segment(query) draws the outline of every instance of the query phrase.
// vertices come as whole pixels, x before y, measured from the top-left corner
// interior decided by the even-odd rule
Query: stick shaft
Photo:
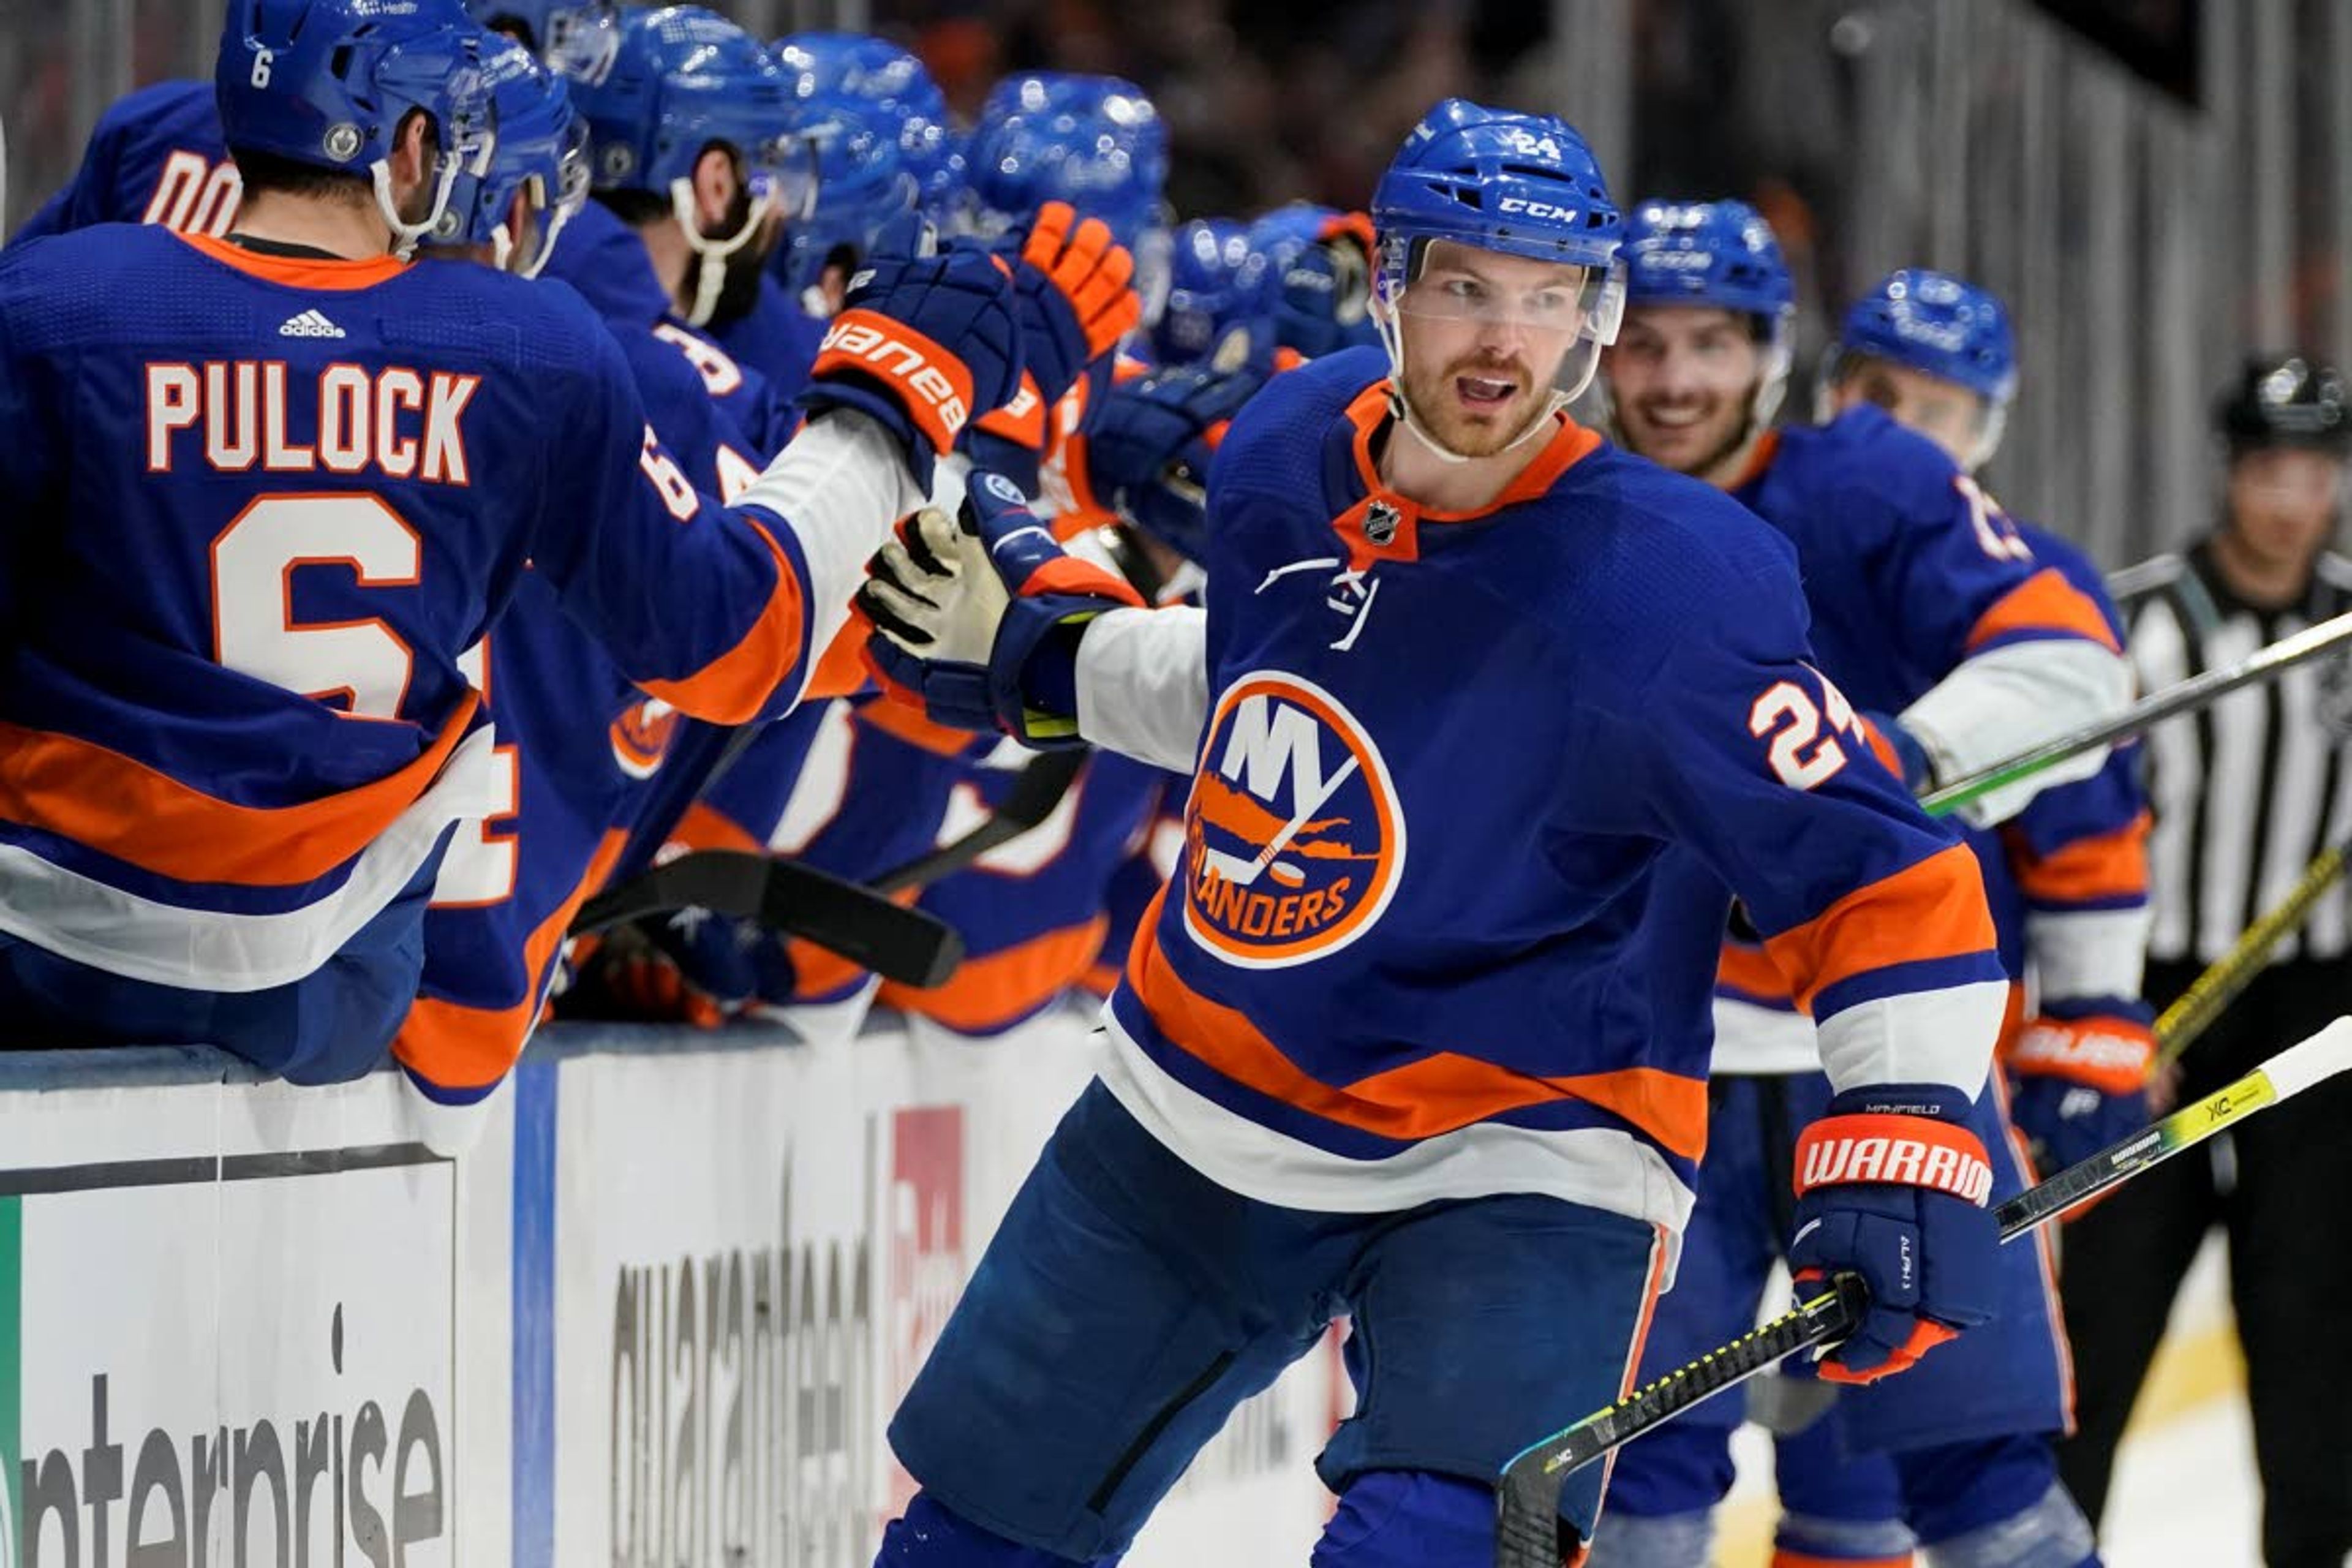
[[[2347,845],[2326,848],[2312,862],[2288,894],[2242,931],[2229,952],[2203,971],[2154,1023],[2161,1065],[2177,1060],[2264,967],[2276,945],[2302,924],[2320,900],[2343,876],[2347,868]]]
[[[2352,613],[2317,624],[2267,647],[2235,666],[2205,672],[2146,697],[2112,719],[2051,741],[1928,794],[1920,803],[1930,815],[1944,816],[1993,791],[2092,749],[2136,735],[2163,721],[2196,710],[2234,689],[2275,677],[2280,672],[2352,640]]]

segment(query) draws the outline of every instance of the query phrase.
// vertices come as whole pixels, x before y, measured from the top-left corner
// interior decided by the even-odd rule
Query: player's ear
[[[698,217],[706,234],[723,231],[729,225],[740,184],[733,154],[721,145],[707,146],[695,163],[692,175]]]
[[[414,221],[418,196],[426,187],[437,146],[437,138],[430,117],[420,110],[411,110],[397,126],[387,160],[388,173],[395,207]]]

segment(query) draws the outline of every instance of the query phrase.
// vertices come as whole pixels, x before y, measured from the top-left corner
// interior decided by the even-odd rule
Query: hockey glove
[[[1000,731],[1036,748],[1080,744],[1076,718],[1076,653],[1086,623],[1109,608],[1142,606],[1140,597],[1119,576],[1064,552],[1012,483],[992,473],[974,471],[960,521],[929,508],[902,523],[898,537],[876,556],[856,603],[876,627],[867,643],[867,658],[887,697],[919,708],[935,723],[981,732]]]
[[[1264,384],[1265,376],[1250,369],[1223,373],[1198,364],[1156,371],[1112,388],[1087,437],[1087,471],[1096,496],[1128,523],[1142,530],[1197,564],[1206,551],[1206,482],[1212,457],[1234,413]]]
[[[1135,267],[1131,256],[1098,218],[1079,219],[1067,203],[1046,202],[1025,235],[1015,233],[999,244],[999,252],[1012,266],[1016,314],[1023,335],[1029,389],[1049,408],[1068,392],[1087,363],[1110,352],[1140,320],[1142,300],[1130,282]]]
[[[559,1001],[558,1013],[564,1017],[609,1021],[680,1023],[705,1029],[719,1027],[751,998],[753,974],[747,949],[758,928],[698,909],[687,909],[656,919],[617,927],[575,950],[575,974]]]
[[[1310,360],[1350,347],[1378,343],[1378,331],[1369,309],[1375,247],[1369,216],[1349,212],[1326,220],[1318,240],[1290,260],[1279,278],[1269,279],[1270,296],[1262,313],[1272,317],[1277,345]]]
[[[1860,716],[1874,753],[1915,795],[1923,795],[1936,786],[1933,764],[1923,744],[1894,717],[1879,712],[1864,711]]]
[[[2151,1120],[2147,1087],[2156,1055],[2151,1010],[2144,1003],[2114,997],[2046,1003],[2040,1016],[2025,1023],[2007,1063],[2018,1084],[2011,1106],[2012,1121],[2034,1146],[2036,1163],[2047,1173],[2063,1169],[2141,1130]]]
[[[998,258],[972,249],[928,258],[893,258],[873,261],[854,278],[842,312],[829,324],[799,403],[816,417],[834,408],[855,408],[877,419],[902,441],[917,484],[929,492],[935,459],[953,447],[974,413],[992,409],[1014,395],[1023,370],[1023,348],[1008,269]]]
[[[1801,1133],[1795,1151],[1796,1228],[1788,1262],[1801,1292],[1836,1274],[1853,1273],[1868,1287],[1869,1305],[1855,1332],[1827,1354],[1819,1373],[1831,1382],[1866,1383],[1908,1368],[1930,1349],[1992,1316],[1998,1300],[1998,1227],[1986,1206],[1993,1172],[1981,1142],[1966,1124],[1971,1104],[1957,1089],[1939,1085],[1896,1085],[1853,1089],[1832,1098],[1824,1115]]]

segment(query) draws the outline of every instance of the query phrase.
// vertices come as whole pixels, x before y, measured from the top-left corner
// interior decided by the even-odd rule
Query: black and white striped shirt
[[[2150,960],[2211,962],[2223,954],[2249,923],[2284,898],[2315,856],[2352,831],[2352,663],[2333,652],[2154,728],[2147,738],[2149,797],[2156,822],[2149,844]],[[2202,542],[2181,554],[2159,556],[2110,580],[2129,628],[2129,650],[2143,692],[2158,691],[2205,669],[2236,664],[2272,642],[2352,608],[2352,559],[2323,552],[2303,601],[2288,609],[2259,610],[2232,595]],[[2340,889],[2323,900],[2299,931],[2281,942],[2273,959],[2336,957],[2352,945],[2352,903]]]

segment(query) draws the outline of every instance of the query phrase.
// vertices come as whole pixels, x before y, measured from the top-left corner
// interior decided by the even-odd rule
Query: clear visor
[[[617,55],[621,34],[617,15],[611,6],[597,5],[553,11],[549,17],[541,54],[544,64],[560,74],[590,85],[600,85],[609,73]]]
[[[1382,327],[1393,361],[1402,371],[1408,323],[1426,323],[1449,358],[1486,359],[1515,365],[1538,380],[1550,369],[1549,389],[1564,403],[1580,395],[1596,374],[1601,353],[1618,335],[1625,307],[1626,279],[1622,261],[1612,259],[1604,266],[1547,263],[1441,239],[1383,247],[1377,289],[1389,318]]]
[[[520,186],[520,213],[510,221],[519,225],[519,232],[511,233],[503,265],[521,277],[536,278],[545,267],[564,227],[587,200],[592,178],[586,122],[574,120],[566,130],[565,143],[551,169],[533,173]]]
[[[745,176],[756,215],[772,209],[788,224],[806,222],[815,211],[819,186],[817,145],[812,139],[796,133],[783,133],[743,149]]]

